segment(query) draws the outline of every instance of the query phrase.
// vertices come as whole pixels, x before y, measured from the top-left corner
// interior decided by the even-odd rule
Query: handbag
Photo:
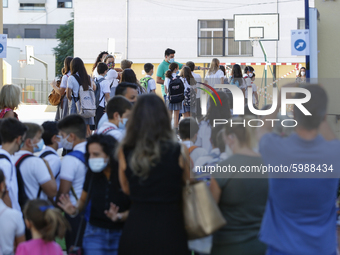
[[[49,103],[53,106],[55,106],[59,105],[63,98],[64,97],[60,95],[53,89],[51,93],[48,95],[48,99]],[[56,85],[59,89],[61,82],[59,79],[56,83]]]
[[[187,232],[188,240],[191,240],[204,237],[209,235],[219,229],[227,223],[220,211],[209,189],[205,182],[200,181],[200,182],[191,183],[190,184],[188,180],[183,190],[183,200],[184,220],[186,232]]]

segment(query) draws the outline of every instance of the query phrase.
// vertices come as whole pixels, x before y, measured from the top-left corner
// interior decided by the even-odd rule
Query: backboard
[[[234,14],[234,21],[235,41],[249,41],[253,40],[268,41],[279,41],[279,14],[275,13],[273,14]]]
[[[34,46],[26,45],[26,64],[29,65],[34,65],[34,59],[30,57],[33,56],[34,58]]]

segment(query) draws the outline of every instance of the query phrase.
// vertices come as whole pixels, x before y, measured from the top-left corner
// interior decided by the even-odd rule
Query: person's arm
[[[126,221],[126,218],[127,220],[129,214],[129,210],[119,213],[119,207],[112,203],[110,203],[110,207],[109,210],[105,210],[104,212],[106,216],[114,222],[121,221]]]
[[[256,103],[254,102],[256,104],[259,104],[258,94],[256,90],[254,93],[256,101]]]
[[[164,82],[164,81],[161,77],[157,76],[156,79],[158,84],[162,84],[163,86]]]
[[[57,186],[54,175],[48,163],[45,159],[42,159],[46,167],[44,170],[44,166],[38,167],[40,173],[37,174],[41,177],[42,175],[42,171],[47,170],[51,179],[43,184],[40,185],[42,189],[43,192],[49,197],[55,197],[57,194]],[[45,173],[44,174],[45,176]]]
[[[66,95],[68,99],[68,100],[72,100],[72,89],[71,88],[67,88],[66,91]]]
[[[216,180],[212,177],[210,183],[210,190],[214,199],[217,202],[215,203],[219,203],[221,194],[221,190]]]
[[[11,111],[6,112],[3,118],[16,118],[14,113],[12,109]]]
[[[60,88],[56,86],[58,85],[56,85],[57,83],[55,80],[50,83],[50,84],[54,91],[56,91],[56,93],[59,93],[57,94],[62,95],[60,91]]]
[[[105,93],[105,100],[107,103],[110,99],[110,93]]]
[[[83,211],[86,205],[87,196],[88,194],[87,192],[83,190],[80,198],[77,202],[77,204],[75,207],[72,203],[68,194],[64,195],[63,193],[59,198],[59,202],[57,204],[62,210],[71,216],[76,216],[79,212]]]
[[[114,70],[120,73],[123,72],[123,69],[119,68],[114,68]]]
[[[21,243],[26,241],[25,234],[17,237],[15,237],[14,244],[14,251],[16,251],[17,246]]]
[[[220,84],[224,84],[224,77],[221,77],[220,80]]]
[[[72,186],[72,182],[71,181],[63,180],[65,179],[60,179],[60,184],[59,189],[57,195],[57,201],[58,199],[61,195],[64,195],[69,194],[70,191]]]
[[[119,179],[121,187],[124,193],[128,195],[130,194],[129,184],[127,178],[125,174],[126,166],[126,161],[124,153],[122,147],[119,151],[118,157],[119,167]]]
[[[181,145],[181,153],[179,159],[179,165],[183,170],[183,176],[182,176],[184,183],[190,181],[190,160],[189,162],[190,157],[189,152],[186,146],[182,144]]]
[[[2,199],[6,206],[10,208],[12,208],[12,204],[11,199],[10,199],[8,190],[7,189],[3,195]]]

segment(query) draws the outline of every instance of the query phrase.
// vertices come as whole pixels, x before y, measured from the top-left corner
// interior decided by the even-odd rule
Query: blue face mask
[[[169,63],[172,63],[176,60],[174,58],[170,58],[169,61]]]
[[[43,149],[44,145],[44,143],[43,139],[39,139],[41,140],[36,144],[34,145],[33,150],[34,153],[39,152]]]
[[[119,121],[118,126],[119,129],[125,130],[126,124],[128,120],[127,118],[122,118],[121,120],[124,122]]]

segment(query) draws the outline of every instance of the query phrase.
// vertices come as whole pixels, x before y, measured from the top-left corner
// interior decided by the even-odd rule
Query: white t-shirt
[[[149,75],[144,76],[147,77],[148,77],[152,78],[148,81],[147,92],[148,93],[149,93],[153,90],[156,90],[156,83],[154,79]]]
[[[97,133],[100,134],[110,135],[115,138],[118,142],[121,142],[124,137],[125,133],[124,130],[120,129],[114,124],[109,122],[105,122],[98,128]]]
[[[77,98],[78,97],[79,89],[79,84],[75,77],[72,74],[68,79],[67,84],[67,88],[69,88],[73,91],[73,95],[71,95]]]
[[[208,154],[207,150],[203,149],[205,148],[197,147],[190,153],[190,158],[191,158],[193,163],[197,161],[200,158]],[[193,146],[194,146],[194,143],[190,141],[184,141],[182,142],[188,149]]]
[[[202,79],[200,75],[193,72],[192,73],[192,74],[196,82],[201,82]],[[201,90],[199,89],[197,89],[196,96],[196,98],[200,98]],[[196,84],[197,87],[200,87],[200,84]]]
[[[248,94],[247,89],[249,87],[253,87],[252,84],[253,83],[250,77],[249,78],[247,74],[245,74],[243,78],[243,84],[242,88],[245,89],[245,98],[248,98]]]
[[[252,93],[253,97],[253,104],[257,103],[256,102],[255,92],[257,92],[257,87],[255,83],[253,81],[252,83],[252,87],[253,95]]]
[[[36,199],[37,197],[40,186],[51,180],[51,176],[50,175],[47,167],[43,160],[40,158],[34,156],[25,159],[20,166],[20,172],[22,176],[23,180],[25,184],[25,192],[29,199]],[[24,155],[27,154],[34,155],[30,152],[25,150],[21,150],[14,154],[13,160],[16,162]],[[43,192],[40,193],[43,194]]]
[[[97,68],[96,66],[95,69],[93,71],[92,76],[93,78],[97,78],[99,74],[98,75]]]
[[[60,88],[65,88],[66,90],[67,86],[67,83],[68,79],[71,75],[71,74],[70,70],[66,75],[63,75],[60,86]]]
[[[208,121],[201,121],[199,124],[199,130],[197,135],[197,139],[195,143],[195,145],[203,148],[209,153],[211,152],[212,148],[212,146],[210,140],[212,128],[211,127],[208,123]]]
[[[72,185],[78,198],[79,199],[81,195],[86,174],[87,169],[85,165],[77,158],[73,156],[69,155],[67,155],[62,159],[61,166],[60,179],[72,182]],[[86,142],[82,142],[74,147],[73,150],[76,151],[80,151],[83,153],[87,152],[86,151]],[[70,199],[73,205],[76,205],[77,202],[75,198],[72,194],[71,189],[69,193]]]
[[[16,237],[24,236],[25,232],[25,227],[22,215],[21,213],[14,209],[7,207],[4,202],[0,198],[0,253],[5,254],[14,254],[14,241]]]
[[[207,73],[205,77],[205,80],[207,80],[208,84],[214,88],[215,86],[215,84],[221,84],[221,78],[224,78],[224,74],[222,70],[221,71],[220,69],[215,72],[217,73],[211,74]]]
[[[186,90],[191,88],[191,87],[185,78],[181,77],[180,78],[182,81],[184,85],[184,89],[186,92]]]
[[[110,81],[105,79],[104,80],[100,82],[100,93],[99,100],[101,100],[99,106],[105,108],[106,103],[105,94],[111,92],[110,87]],[[99,80],[103,78],[105,78],[104,77],[100,75],[95,79]]]
[[[50,154],[43,158],[48,162],[48,163],[55,178],[56,175],[57,176],[56,180],[57,188],[59,191],[60,181],[60,173],[61,163],[60,158],[56,151],[52,148],[49,146],[45,146],[45,147],[39,154],[39,156],[48,151],[54,152],[52,153],[54,154]],[[42,192],[42,195],[39,197],[46,200],[47,198],[46,194]],[[59,172],[59,176],[58,174]]]
[[[0,149],[0,154],[6,155],[10,160],[12,162],[10,162],[5,158],[1,158],[0,161],[0,166],[4,173],[4,174],[6,181],[6,185],[8,190],[12,205],[12,208],[20,212],[21,214],[21,208],[19,204],[18,193],[18,186],[15,165],[13,158],[8,152],[2,149]]]
[[[110,89],[110,98],[114,97],[115,96],[115,92],[116,88],[118,85],[118,72],[116,70],[112,69],[110,69],[107,73],[106,77],[104,78],[108,81]]]

